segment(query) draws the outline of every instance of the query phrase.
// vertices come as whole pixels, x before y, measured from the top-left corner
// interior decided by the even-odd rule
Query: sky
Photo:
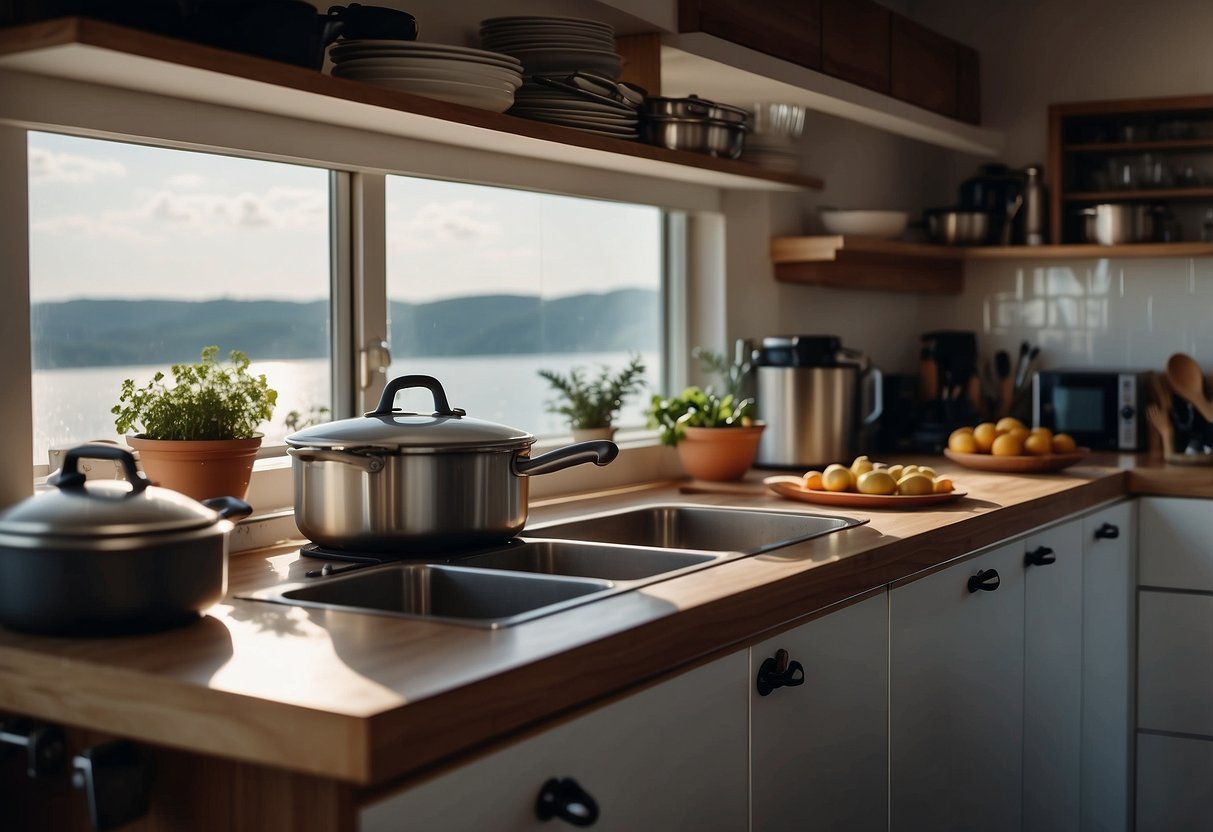
[[[324,169],[32,132],[29,141],[31,256],[31,294],[33,303],[81,298],[158,298],[198,300],[218,298],[313,300],[329,296],[328,172]],[[471,294],[538,294],[548,298],[632,286],[659,287],[661,260],[659,209],[430,180],[388,177],[388,294],[391,299],[421,302]]]

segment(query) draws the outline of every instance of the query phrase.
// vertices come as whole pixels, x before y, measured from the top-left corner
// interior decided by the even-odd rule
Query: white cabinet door
[[[1082,521],[1075,520],[1051,527],[1024,539],[1021,548],[1025,573],[1024,646],[1023,828],[1035,832],[1072,832],[1080,827],[1083,583],[1083,556]]]
[[[1139,597],[1139,612],[1138,725],[1140,729],[1200,735],[1213,738],[1213,595],[1141,590]]]
[[[1213,525],[1213,501],[1198,499],[1147,497],[1139,499],[1139,533],[1140,585],[1144,587],[1174,588],[1213,592],[1213,536],[1209,533]]]
[[[1213,741],[1149,734],[1139,734],[1137,742],[1137,832],[1207,832],[1213,824]]]
[[[893,832],[970,830],[1022,832],[1022,779],[1024,566],[1021,542],[989,550],[966,561],[890,592],[890,819]],[[969,583],[995,569],[999,582],[994,591],[969,591]],[[984,585],[995,583],[990,575]]]
[[[753,832],[790,832],[811,829],[857,832],[887,830],[888,739],[887,722],[889,620],[887,594],[881,594],[795,628],[750,649],[751,813]],[[786,650],[791,661],[799,663],[803,671],[802,685],[776,688],[761,696],[755,683],[762,663],[780,650]]]
[[[1084,549],[1082,614],[1083,622],[1081,829],[1085,832],[1124,832],[1131,828],[1133,708],[1136,556],[1135,502],[1125,502],[1087,515],[1083,520]]]
[[[550,779],[571,780],[595,801],[599,815],[592,827],[597,830],[745,830],[748,825],[747,740],[748,654],[743,650],[609,705],[362,809],[360,824],[362,832],[406,832],[434,830],[488,830],[506,832],[573,828],[559,817],[540,821],[535,808],[541,791]],[[566,811],[579,811],[571,799]]]

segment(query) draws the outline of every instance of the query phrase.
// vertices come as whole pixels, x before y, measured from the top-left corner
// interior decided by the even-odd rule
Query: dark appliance
[[[1057,369],[1041,371],[1033,378],[1033,424],[1071,435],[1079,445],[1099,450],[1140,451],[1146,449],[1145,410],[1148,399],[1149,371],[1086,369]]]

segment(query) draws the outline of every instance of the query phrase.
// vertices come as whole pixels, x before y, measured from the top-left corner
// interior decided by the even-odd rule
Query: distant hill
[[[218,344],[223,354],[238,348],[256,360],[315,358],[329,355],[328,302],[297,303],[274,301],[75,300],[32,305],[34,369],[161,364],[195,360],[202,346]],[[392,349],[394,356],[447,356],[517,354],[552,352],[607,352],[657,349],[660,336],[660,306],[657,291],[630,289],[600,294],[584,294],[546,301],[537,296],[481,296],[417,304],[390,302]]]

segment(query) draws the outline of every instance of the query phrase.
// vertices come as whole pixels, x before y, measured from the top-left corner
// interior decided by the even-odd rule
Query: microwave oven
[[[1151,372],[1147,371],[1084,369],[1056,369],[1037,372],[1033,380],[1033,416],[1035,425],[1066,433],[1074,438],[1078,445],[1098,450],[1141,451],[1146,447],[1145,413]]]

